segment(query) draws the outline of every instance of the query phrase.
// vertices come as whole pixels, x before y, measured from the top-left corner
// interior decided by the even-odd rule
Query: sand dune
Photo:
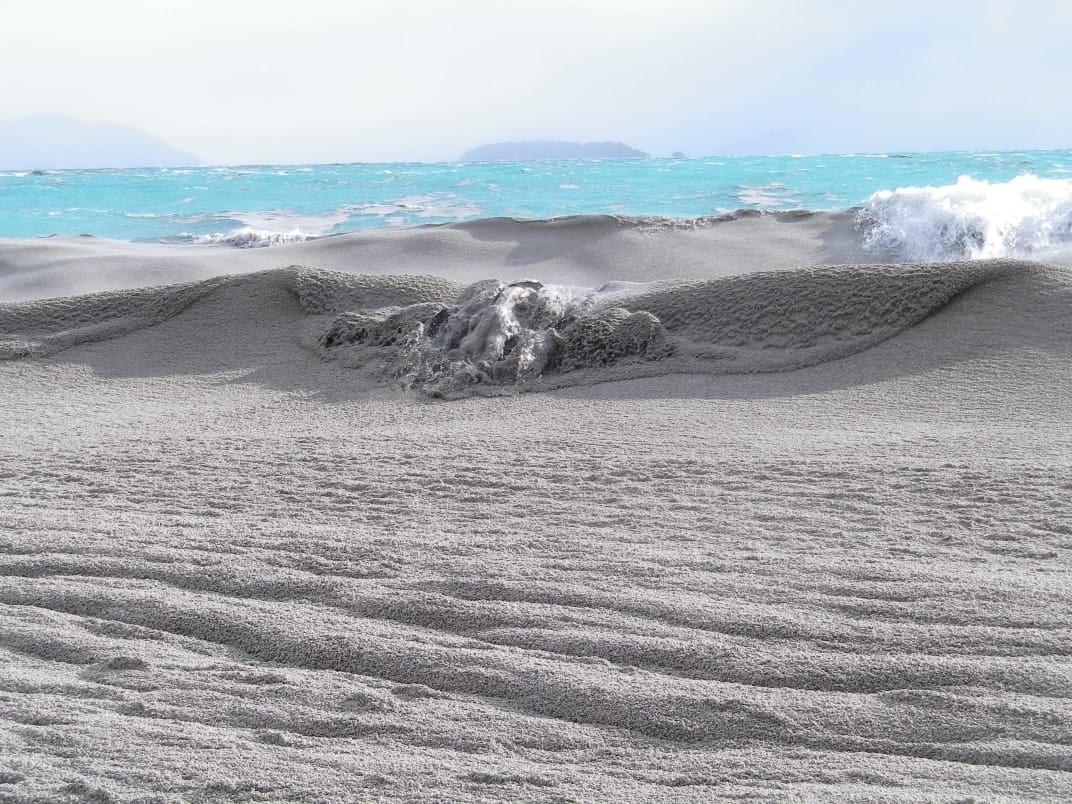
[[[594,286],[616,280],[692,279],[805,265],[875,261],[877,255],[864,253],[850,213],[743,213],[683,223],[674,219],[631,219],[594,215],[535,221],[500,219],[392,230],[384,229],[327,237],[290,245],[256,249],[123,242],[90,237],[20,240],[0,239],[0,300],[20,300],[184,282],[222,275],[278,268],[297,264],[362,274],[423,274],[443,276],[466,284],[491,277],[509,282],[529,278],[560,284]]]
[[[608,257],[600,259],[590,228],[552,257],[516,223],[482,224],[513,236],[510,247],[474,245],[473,226],[310,242],[294,253],[348,254],[298,270],[234,260],[231,271],[273,270],[215,279],[211,254],[185,285],[126,290],[157,270],[140,256],[106,274],[104,294],[0,303],[0,378],[0,796],[124,802],[153,793],[169,799],[348,801],[357,799],[520,800],[1061,800],[1070,797],[1069,606],[1072,283],[1067,269],[1013,261],[783,270],[770,241],[719,252],[707,239],[723,227],[645,234],[605,222]],[[504,348],[507,314],[536,334],[589,320],[584,351],[520,384],[478,383],[453,402],[402,390],[396,365],[410,351]],[[523,291],[467,308],[465,287],[487,277],[584,285],[641,278],[661,258],[663,285],[619,285],[561,308]],[[107,244],[88,245],[67,267],[49,257],[24,270],[5,244],[8,298],[59,283],[69,292],[87,289],[82,271],[107,261]],[[630,354],[608,351],[623,317],[611,309],[652,316],[672,349]],[[399,314],[425,328],[404,344],[375,328]],[[432,319],[462,322],[470,346],[429,334]],[[816,241],[798,234],[783,256],[804,254]],[[352,341],[324,345],[333,325]],[[781,228],[816,224],[754,219]]]
[[[801,368],[863,351],[934,315],[956,297],[1000,282],[1002,294],[1064,298],[1065,271],[1036,264],[997,260],[947,264],[841,266],[754,273],[699,282],[679,281],[640,285],[609,293],[579,293],[531,281],[509,285],[489,280],[468,287],[434,276],[356,275],[297,266],[243,276],[219,277],[196,283],[0,304],[0,357],[44,356],[75,345],[116,337],[172,318],[198,302],[219,303],[217,295],[242,299],[227,315],[232,329],[292,328],[296,337],[324,357],[338,359],[351,368],[371,368],[374,376],[360,382],[401,380],[401,386],[455,397],[474,392],[532,390],[667,373],[750,373]],[[255,316],[243,300],[271,294],[292,294],[310,319],[297,326],[290,320],[274,321]],[[202,343],[182,347],[227,354],[230,346],[209,336],[219,322],[188,325]],[[161,339],[161,355],[173,350]]]

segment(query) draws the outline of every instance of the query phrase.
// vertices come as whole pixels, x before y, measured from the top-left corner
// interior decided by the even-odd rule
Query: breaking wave
[[[175,236],[159,238],[160,242],[210,245],[222,245],[240,248],[257,248],[293,244],[315,239],[335,232],[336,228],[348,220],[348,213],[339,210],[319,215],[303,215],[290,210],[271,210],[262,212],[229,212],[211,216],[216,223],[240,224],[240,228],[233,228],[226,231],[205,234],[185,233]]]
[[[874,252],[892,254],[902,260],[932,262],[948,260],[1035,256],[1072,247],[1072,180],[1040,178],[1026,173],[1007,182],[991,182],[963,176],[953,185],[909,187],[875,192],[858,216],[865,248]]]
[[[296,229],[289,232],[280,232],[254,228],[246,226],[224,233],[216,233],[204,235],[193,235],[185,236],[184,242],[211,245],[225,245],[240,248],[254,248],[284,245],[303,242],[318,237]]]

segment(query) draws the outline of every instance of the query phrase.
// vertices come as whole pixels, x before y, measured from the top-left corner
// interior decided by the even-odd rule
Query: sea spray
[[[955,184],[942,186],[906,187],[891,191],[885,190],[873,194],[858,216],[865,247],[874,252],[888,254],[902,260],[928,262],[1013,256],[1031,257],[1072,245],[1072,180],[1039,178],[1033,175],[1022,175],[1002,184],[961,176]]]
[[[184,242],[205,245],[224,245],[240,248],[257,248],[292,244],[306,241],[317,237],[297,230],[286,232],[276,232],[248,227],[244,227],[228,232],[203,235],[195,235],[185,234],[175,238],[167,238],[165,242],[179,243]]]

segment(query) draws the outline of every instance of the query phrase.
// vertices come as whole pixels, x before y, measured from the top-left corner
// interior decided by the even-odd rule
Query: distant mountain
[[[462,161],[520,161],[578,159],[620,159],[647,158],[648,154],[619,142],[601,142],[585,143],[561,141],[533,141],[531,142],[507,142],[482,145],[468,151],[461,157]]]
[[[59,116],[43,115],[0,121],[0,169],[16,170],[80,168],[162,167],[198,165],[200,161],[194,156],[175,148],[147,133],[134,128],[113,123],[92,123]]]

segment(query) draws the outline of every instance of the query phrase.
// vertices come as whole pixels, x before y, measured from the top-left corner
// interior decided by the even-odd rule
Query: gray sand
[[[356,273],[438,275],[467,283],[492,277],[508,282],[532,277],[548,282],[594,286],[613,280],[706,279],[716,276],[813,264],[848,263],[875,260],[860,248],[852,213],[800,213],[760,214],[748,212],[691,222],[600,216],[578,216],[545,221],[488,220],[394,230],[384,229],[327,237],[297,244],[261,249],[133,243],[86,237],[15,240],[0,238],[0,300],[18,300],[171,283],[300,264]]]
[[[0,801],[618,800],[1057,801],[1072,798],[1070,629],[1072,279],[1067,269],[1017,262],[817,269],[774,275],[752,271],[847,261],[824,218],[774,220],[774,216],[677,231],[591,220],[586,225],[494,223],[348,236],[257,252],[166,250],[96,241],[8,241],[0,246],[0,296],[25,299],[186,279],[188,286],[0,305],[0,507]],[[613,303],[652,312],[678,347],[674,355],[575,368],[546,383],[435,402],[384,371],[393,347],[356,346],[341,360],[317,341],[339,312],[450,303],[465,283],[490,276],[595,285],[611,280],[689,279],[635,290]],[[197,282],[221,272],[258,271],[296,263],[314,267]]]

